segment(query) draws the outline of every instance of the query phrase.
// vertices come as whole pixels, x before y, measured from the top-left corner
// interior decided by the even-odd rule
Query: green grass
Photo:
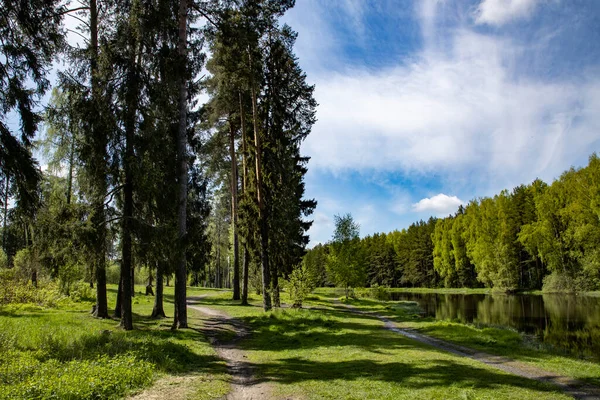
[[[0,308],[0,399],[59,398],[79,399],[100,398],[120,398],[124,395],[148,386],[157,378],[167,375],[195,373],[202,385],[196,398],[217,398],[228,392],[229,386],[224,362],[218,358],[203,334],[198,331],[203,322],[196,313],[190,311],[189,322],[192,328],[174,332],[170,330],[170,320],[153,320],[147,317],[151,313],[153,298],[138,294],[132,299],[136,331],[126,332],[119,329],[117,320],[101,320],[92,318],[89,313],[92,302],[62,302],[57,309],[46,309],[30,305],[8,305]],[[165,311],[171,313],[172,288],[166,288],[165,299]],[[117,287],[109,286],[109,304],[114,304]],[[139,292],[143,287],[136,287]]]
[[[231,291],[189,288],[188,296],[206,296],[198,301],[199,305],[218,309],[240,320],[251,329],[251,337],[237,342],[255,369],[258,378],[271,384],[270,390],[275,398],[331,399],[416,399],[477,398],[568,399],[555,387],[505,373],[478,362],[435,349],[384,329],[381,321],[373,316],[349,313],[338,300],[339,292],[329,289],[320,289],[306,299],[305,305],[313,309],[282,309],[266,313],[262,311],[260,296],[251,294],[249,307],[231,300]],[[171,320],[148,319],[154,298],[142,295],[143,287],[138,285],[133,301],[135,330],[128,333],[117,328],[118,321],[93,319],[89,314],[91,302],[61,302],[57,309],[47,309],[30,305],[0,307],[0,398],[67,398],[76,399],[99,398],[119,398],[148,386],[158,378],[192,374],[196,377],[193,398],[206,399],[223,397],[229,390],[229,377],[223,360],[219,359],[201,330],[204,322],[210,318],[189,309],[190,329],[170,331]],[[552,354],[532,346],[514,331],[442,322],[424,318],[415,302],[385,302],[368,299],[349,299],[348,303],[362,310],[393,318],[400,324],[462,345],[512,357],[563,374],[593,381],[600,376],[598,364]],[[170,286],[165,293],[165,311],[171,316],[173,292]],[[116,287],[109,286],[109,304],[114,304]],[[221,340],[231,340],[231,332],[223,328]]]
[[[250,306],[243,307],[230,300],[230,294],[222,293],[201,300],[201,305],[221,310],[241,320],[252,329],[251,337],[238,343],[246,352],[249,362],[255,365],[259,379],[272,383],[274,398],[339,399],[377,399],[518,398],[525,399],[552,398],[556,399],[569,398],[553,387],[504,373],[477,362],[431,348],[384,329],[377,318],[349,313],[334,302],[335,296],[318,291],[305,301],[305,305],[319,309],[284,309],[266,313],[261,310],[261,299],[257,296],[251,296]],[[372,302],[373,309],[386,309],[378,302]],[[407,302],[407,311],[413,310],[416,304]],[[359,305],[364,310],[370,310],[369,304]]]
[[[564,351],[547,346],[534,339],[507,328],[479,326],[448,321],[438,321],[432,318],[423,318],[417,304],[413,302],[387,302],[368,299],[351,299],[347,302],[365,311],[373,312],[397,322],[399,327],[415,329],[424,334],[463,346],[496,355],[505,356],[530,365],[600,386],[600,364],[592,360],[581,359],[575,356],[567,354]]]

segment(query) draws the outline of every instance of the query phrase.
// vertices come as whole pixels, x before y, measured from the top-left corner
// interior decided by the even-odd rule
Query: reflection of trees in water
[[[511,327],[521,332],[535,335],[543,342],[579,355],[600,357],[595,355],[600,354],[600,299],[587,296],[559,295],[474,295],[452,294],[404,294],[396,299],[417,301],[427,316],[432,316],[439,320],[449,320],[467,323],[478,323],[486,325]]]
[[[546,311],[549,316],[550,323],[542,333],[543,341],[557,347],[568,349],[577,354],[587,356],[592,356],[598,359],[600,354],[600,302],[597,298],[569,295],[543,295]]]

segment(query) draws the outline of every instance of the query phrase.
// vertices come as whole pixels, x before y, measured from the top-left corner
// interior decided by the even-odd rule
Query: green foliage
[[[0,306],[11,304],[26,304],[30,303],[46,307],[54,307],[64,298],[55,282],[43,280],[39,282],[37,287],[19,278],[16,268],[11,269],[0,269]]]
[[[89,301],[95,301],[95,294],[93,290],[90,286],[88,282],[82,281],[76,281],[71,287],[69,295],[72,300],[76,302]]]
[[[8,267],[8,259],[6,254],[2,248],[0,248],[0,270]]]
[[[312,291],[316,286],[316,282],[310,271],[308,269],[305,264],[301,264],[294,269],[290,275],[289,281],[286,285],[286,288],[293,303],[293,307],[297,308],[301,308],[304,300]]]
[[[82,399],[117,399],[132,388],[146,386],[153,380],[153,365],[146,361],[137,359],[134,355],[127,354],[119,355],[114,357],[102,356],[92,360],[73,360],[62,364],[57,360],[40,361],[32,357],[9,353],[11,357],[3,362],[2,369],[7,372],[0,375],[0,399]]]
[[[39,261],[33,251],[29,248],[25,248],[18,251],[15,256],[13,260],[14,267],[17,273],[20,277],[26,281],[31,277],[32,273],[39,270]]]

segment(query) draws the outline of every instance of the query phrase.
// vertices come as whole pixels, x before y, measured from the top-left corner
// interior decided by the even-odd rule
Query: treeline
[[[3,217],[0,268],[15,268],[20,281],[54,280],[68,293],[72,285],[83,280],[96,289],[95,317],[109,318],[107,299],[107,270],[119,265],[119,290],[114,312],[125,329],[132,329],[131,299],[136,270],[144,265],[149,284],[156,283],[154,317],[165,317],[162,290],[164,278],[175,277],[174,328],[187,327],[186,285],[207,283],[233,287],[233,298],[247,302],[248,282],[258,273],[265,311],[279,304],[279,278],[299,264],[309,237],[305,233],[312,223],[306,220],[317,203],[303,198],[308,159],[300,154],[300,144],[310,132],[315,119],[316,101],[293,52],[296,33],[278,20],[294,5],[294,0],[200,1],[87,0],[71,6],[68,2],[29,0],[6,3],[0,16],[0,167],[0,201]],[[55,60],[63,61],[56,83],[48,80],[48,71]],[[49,106],[41,109],[38,101],[52,88]],[[33,154],[37,148],[48,168],[43,171]],[[208,104],[198,104],[201,93],[209,94]],[[79,24],[75,29],[68,30],[65,20]],[[68,43],[67,32],[80,42]]]
[[[354,247],[352,260],[355,279],[351,286],[424,287],[486,287],[504,290],[588,291],[600,289],[600,159],[594,153],[585,168],[568,170],[550,185],[538,180],[528,185],[521,185],[510,191],[505,190],[495,196],[472,200],[465,207],[460,206],[456,214],[440,219],[432,218],[412,224],[408,229],[347,240],[346,246]],[[320,285],[339,284],[331,267],[334,250],[340,243],[335,239],[330,243],[316,246],[308,252],[303,261]]]

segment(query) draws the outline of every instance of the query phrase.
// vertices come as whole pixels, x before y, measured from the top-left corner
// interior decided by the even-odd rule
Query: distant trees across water
[[[336,266],[342,254],[351,258],[346,264],[352,269],[353,286],[422,287],[438,288],[485,287],[504,290],[587,291],[600,290],[600,158],[594,153],[585,168],[568,170],[550,185],[540,180],[516,187],[512,191],[504,190],[495,196],[475,199],[449,217],[416,222],[406,229],[342,241],[336,238],[326,244],[320,244],[308,251],[302,261],[319,286],[342,284],[336,276]]]

